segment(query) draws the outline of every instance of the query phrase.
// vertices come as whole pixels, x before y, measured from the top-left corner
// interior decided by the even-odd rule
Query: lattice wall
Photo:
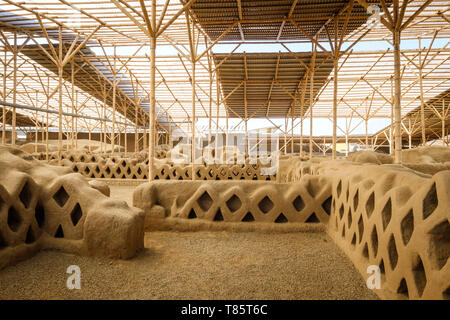
[[[277,223],[294,222],[328,222],[331,203],[331,190],[330,185],[325,179],[317,177],[306,177],[302,181],[292,184],[283,184],[245,181],[239,182],[233,182],[229,181],[217,182],[185,181],[177,183],[158,181],[141,185],[134,192],[134,205],[142,209],[149,215],[157,214],[163,211],[165,217],[185,219],[199,219],[218,222],[222,221],[229,222],[273,222]]]
[[[384,298],[435,299],[450,299],[450,210],[450,171],[445,171],[437,174],[431,178],[393,167],[370,165],[347,166],[342,165],[340,170],[335,172],[332,177],[333,185],[333,198],[329,229],[330,234],[336,242],[346,253],[365,278],[367,278],[366,268],[370,265],[378,265],[381,271],[382,287],[379,293]]]
[[[27,156],[16,149],[0,147],[0,268],[30,256],[40,249],[53,248],[73,253],[95,255],[104,255],[119,258],[129,258],[143,247],[143,212],[135,208],[131,208],[124,202],[110,199],[89,185],[81,175],[72,173],[66,168],[59,168],[41,164],[37,161],[27,160]]]

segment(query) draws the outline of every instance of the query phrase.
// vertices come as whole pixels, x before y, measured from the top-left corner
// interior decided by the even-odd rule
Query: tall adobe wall
[[[129,207],[124,201],[112,200],[99,191],[99,186],[92,186],[79,174],[72,173],[69,168],[49,166],[32,159],[31,156],[15,148],[0,147],[0,268],[29,257],[41,249],[57,249],[67,252],[85,255],[96,255],[117,258],[130,258],[143,247],[144,232],[143,228],[144,216],[141,210]]]
[[[450,171],[443,171],[431,177],[394,165],[381,166],[368,164],[364,165],[341,162],[330,162],[318,167],[318,174],[328,176],[332,184],[332,199],[330,221],[328,225],[329,233],[336,243],[350,258],[364,278],[368,277],[367,269],[369,265],[379,266],[381,273],[381,290],[375,290],[382,298],[395,299],[450,299]]]

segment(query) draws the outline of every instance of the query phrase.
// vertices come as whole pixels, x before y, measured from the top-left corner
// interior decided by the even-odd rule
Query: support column
[[[339,57],[338,40],[338,34],[337,17],[335,20],[335,47],[333,60],[334,68],[334,72],[333,81],[334,85],[333,90],[333,116],[332,151],[332,160],[336,159],[336,146],[337,124],[337,109],[338,79],[338,61]]]
[[[150,96],[150,110],[149,133],[149,142],[150,142],[148,150],[149,150],[149,180],[152,181],[153,180],[154,172],[155,145],[155,138],[154,134],[155,126],[155,111],[156,107],[155,92],[156,87],[155,83],[156,69],[156,37],[152,36],[150,39],[151,63],[150,85],[151,89]],[[156,26],[156,4],[155,0],[152,0],[152,20]]]
[[[421,104],[420,108],[421,120],[421,127],[422,145],[425,145],[426,141],[425,128],[425,113],[424,109],[425,107],[425,103],[423,93],[423,75],[422,73],[423,71],[422,58],[421,39],[419,36],[419,78],[420,98]]]
[[[6,64],[7,58],[7,52],[6,47],[5,45],[4,58],[3,78],[3,94],[4,100],[6,100],[7,76],[6,78],[7,72],[7,62]],[[6,129],[7,111],[6,106],[3,105],[2,108],[3,119],[2,128],[2,145],[6,145]]]
[[[195,136],[196,114],[196,100],[195,89],[196,77],[195,79],[196,67],[195,58],[193,58],[192,65],[192,73],[191,78],[192,76],[192,117],[191,128],[192,132],[191,149],[192,175],[192,180],[196,180],[195,173],[195,168],[194,168],[196,152],[195,153],[196,147],[195,148],[196,139],[195,141],[196,136]]]
[[[63,58],[63,54],[62,47],[63,49],[62,34],[62,29],[63,28],[59,27],[59,50],[58,73],[58,82],[59,100],[58,131],[58,164],[61,166],[63,145],[62,141],[63,135],[62,121],[63,105],[63,68],[62,64]]]
[[[17,92],[17,50],[18,52],[17,45],[17,35],[18,34],[14,33],[14,42],[13,63],[13,69],[14,67],[13,74],[13,104],[16,104]],[[16,144],[16,109],[17,108],[13,107],[12,118],[12,145],[15,146]]]
[[[400,30],[396,29],[394,32],[393,40],[394,42],[394,77],[395,85],[394,108],[394,115],[395,123],[394,127],[395,131],[394,156],[394,163],[402,163],[402,143],[401,120],[401,84],[400,63],[401,65],[400,56]]]
[[[314,43],[312,44],[313,50],[313,54],[312,56],[310,70],[311,70],[310,79],[310,126],[309,153],[309,159],[312,160],[313,148],[313,104],[314,96],[313,91],[314,81],[315,65],[315,61],[317,49],[316,45]]]

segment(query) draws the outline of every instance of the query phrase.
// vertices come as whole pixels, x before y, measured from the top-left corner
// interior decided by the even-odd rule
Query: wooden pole
[[[390,102],[391,110],[391,123],[389,129],[389,145],[390,155],[394,155],[394,141],[393,137],[394,127],[394,88],[393,77],[390,78],[391,86],[391,104]]]
[[[62,33],[62,29],[63,28],[59,27],[59,52],[58,67],[58,83],[59,99],[58,132],[58,164],[61,165],[62,163],[62,154],[63,146],[62,139],[63,131],[62,124],[63,102],[63,68],[62,64],[63,56],[63,48]]]
[[[116,46],[114,46],[113,69],[112,71],[113,75],[113,94],[112,98],[113,100],[112,105],[113,103],[112,123],[111,144],[111,154],[115,154],[115,145],[116,133],[115,135],[116,127],[116,88],[117,84],[116,59]]]
[[[150,108],[149,131],[149,171],[149,175],[148,177],[151,182],[153,180],[154,172],[155,148],[155,134],[154,136],[155,128],[156,96],[155,92],[156,88],[156,84],[155,80],[156,74],[156,45],[157,41],[156,32],[156,0],[152,0],[152,12],[151,27],[154,31],[150,38],[150,54],[151,64],[150,85],[151,89],[150,96]]]
[[[445,100],[443,97],[442,102],[442,116],[441,120],[442,140],[443,147],[445,144],[445,136],[446,138],[445,131],[445,120],[446,116],[445,109]]]
[[[394,113],[395,123],[394,130],[395,128],[394,158],[394,162],[398,164],[402,163],[402,143],[401,120],[401,84],[400,63],[401,65],[400,56],[400,30],[396,29],[394,32],[393,40],[394,42],[394,74],[395,86]]]
[[[3,72],[3,94],[4,100],[6,100],[7,84],[7,62],[6,64],[7,58],[7,51],[5,46],[4,57],[4,62],[3,67],[4,65]],[[6,126],[7,114],[7,110],[5,105],[3,105],[2,108],[3,119],[2,124],[2,144],[6,146]]]
[[[71,63],[71,96],[72,108],[73,112],[75,111],[74,104],[74,60],[72,59],[70,63]],[[74,147],[74,117],[71,117],[71,144],[72,150]]]
[[[313,54],[312,56],[310,70],[310,122],[310,126],[309,153],[309,159],[312,160],[313,152],[313,105],[314,95],[313,91],[314,81],[315,65],[315,61],[317,49],[316,44],[312,43]]]
[[[14,42],[13,63],[13,69],[14,67],[13,74],[13,104],[16,104],[17,92],[17,33],[14,33]],[[12,120],[12,145],[15,146],[16,144],[16,109],[17,108],[13,107]]]
[[[47,93],[46,98],[47,96],[46,103],[46,111],[47,109],[46,116],[46,161],[49,162],[49,122],[49,112],[48,114],[49,107],[49,103],[50,97]],[[48,77],[47,80],[47,88],[51,87],[50,86],[50,77]]]
[[[336,159],[336,146],[337,124],[337,107],[338,101],[337,103],[338,85],[338,62],[339,58],[338,40],[338,21],[336,16],[334,26],[334,36],[335,40],[334,53],[333,61],[334,67],[334,72],[333,81],[334,85],[333,90],[333,122],[332,153],[332,160]]]
[[[421,127],[422,145],[425,145],[426,141],[425,130],[425,110],[424,112],[425,105],[423,93],[423,77],[422,73],[423,71],[422,56],[421,39],[420,37],[418,38],[419,42],[419,78],[420,98],[421,104],[420,108],[421,120]]]

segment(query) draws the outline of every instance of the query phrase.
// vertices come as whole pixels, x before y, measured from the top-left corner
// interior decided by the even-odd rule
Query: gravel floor
[[[147,233],[145,240],[146,249],[134,259],[126,261],[116,261],[87,257],[82,257],[51,251],[43,251],[30,259],[0,271],[0,299],[204,299],[377,299],[376,295],[365,287],[364,281],[348,259],[324,233],[299,233],[277,234],[213,232],[157,232]],[[78,265],[81,270],[81,290],[67,290],[66,285],[67,276],[66,270],[69,265]]]

